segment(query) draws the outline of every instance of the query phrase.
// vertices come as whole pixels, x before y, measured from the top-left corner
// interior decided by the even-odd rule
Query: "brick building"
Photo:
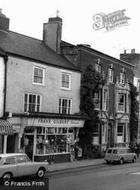
[[[133,82],[133,71],[134,67],[133,64],[112,57],[96,50],[92,48],[87,44],[79,45],[75,45],[62,41],[61,46],[62,53],[66,58],[77,66],[83,71],[84,71],[86,67],[90,64],[94,66],[95,70],[102,73],[107,78],[107,82],[100,92],[95,95],[94,99],[98,99],[98,104],[94,106],[99,112],[100,117],[103,122],[97,126],[93,135],[93,145],[98,145],[103,151],[109,146],[128,146],[130,134],[129,133],[130,99],[130,93],[129,82]]]

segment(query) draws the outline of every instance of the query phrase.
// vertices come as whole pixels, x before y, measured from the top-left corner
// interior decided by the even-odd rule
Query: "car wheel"
[[[45,174],[46,171],[45,168],[40,168],[39,170],[38,168],[37,175],[38,178],[43,178]]]
[[[124,159],[122,158],[121,157],[120,162],[121,165],[124,164]]]
[[[135,163],[136,161],[136,157],[134,157],[132,161],[132,163]]]
[[[8,181],[10,181],[12,177],[12,174],[10,173],[5,173],[2,177],[3,182]]]

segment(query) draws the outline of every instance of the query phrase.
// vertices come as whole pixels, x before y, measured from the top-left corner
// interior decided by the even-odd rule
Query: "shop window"
[[[71,127],[70,129],[65,127],[59,127],[49,128],[42,127],[42,128],[41,132],[39,128],[37,128],[36,145],[36,154],[45,154],[58,153],[69,152],[70,146],[70,144],[73,144],[74,140],[74,131]]]
[[[59,101],[59,113],[62,114],[71,114],[72,110],[72,100],[70,99],[66,99],[60,98]]]
[[[71,74],[70,73],[62,72],[62,77],[61,81],[62,79],[61,84],[61,88],[64,89],[70,90],[71,88]]]
[[[36,67],[34,67],[33,78],[33,84],[44,85],[44,83],[45,69],[44,68]]]
[[[24,112],[39,112],[40,111],[41,103],[41,96],[40,95],[32,94],[27,93],[27,94],[24,95]]]

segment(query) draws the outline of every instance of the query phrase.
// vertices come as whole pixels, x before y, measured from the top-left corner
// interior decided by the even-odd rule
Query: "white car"
[[[27,155],[23,153],[11,153],[7,154],[0,154],[0,178],[3,180],[9,180],[13,177],[17,177],[26,176],[35,175],[39,178],[43,178],[45,174],[48,170],[48,162],[33,162],[29,159]]]
[[[137,157],[135,153],[134,153],[128,148],[112,147],[114,148],[108,148],[106,152],[104,160],[108,163],[119,162],[121,164],[123,164],[125,162],[133,162],[133,163],[135,162]]]

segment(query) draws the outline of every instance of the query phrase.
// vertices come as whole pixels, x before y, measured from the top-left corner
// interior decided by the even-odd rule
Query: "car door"
[[[129,157],[129,161],[132,161],[134,156],[133,155],[132,151],[129,149],[127,150]]]
[[[18,176],[26,176],[34,174],[33,173],[34,168],[33,167],[33,162],[30,161],[26,156],[27,155],[21,155],[23,156],[19,156],[16,158],[17,166],[17,170]]]

